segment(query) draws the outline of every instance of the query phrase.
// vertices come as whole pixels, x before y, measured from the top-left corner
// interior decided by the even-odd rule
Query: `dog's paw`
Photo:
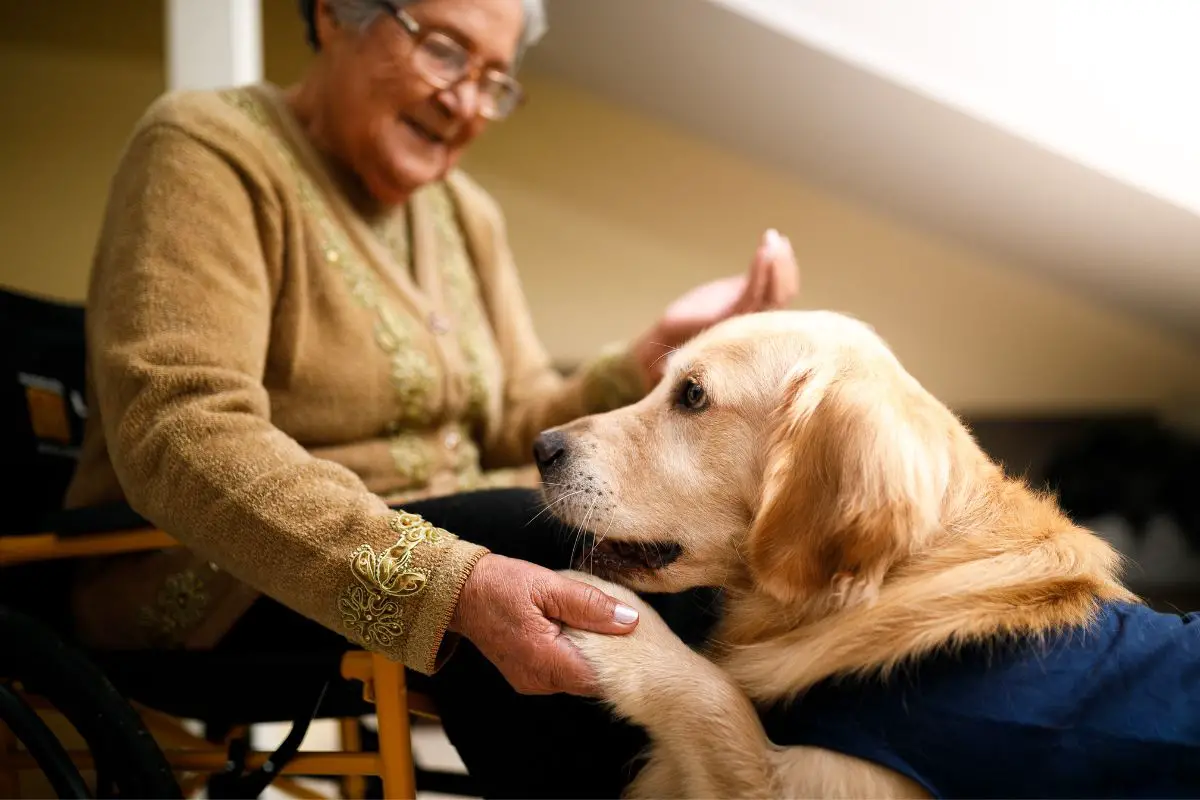
[[[645,697],[664,681],[670,681],[677,670],[686,669],[686,663],[698,656],[670,630],[659,614],[631,591],[614,583],[582,573],[567,571],[563,575],[592,585],[638,612],[639,620],[635,629],[627,634],[603,634],[563,626],[562,633],[581,653],[596,675],[601,697],[612,705],[618,715],[637,721],[638,712],[646,707]]]
[[[565,627],[562,633],[583,656],[595,675],[598,697],[610,704],[617,715],[638,723],[639,712],[646,706],[646,699],[662,678],[655,664],[654,656],[635,638],[636,634],[618,635],[602,634]]]

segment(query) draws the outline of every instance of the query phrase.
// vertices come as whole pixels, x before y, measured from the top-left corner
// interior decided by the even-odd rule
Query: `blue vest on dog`
[[[880,764],[917,781],[936,797],[1071,798],[1200,798],[1200,612],[1184,615],[1158,613],[1140,605],[1120,603],[1105,606],[1095,624],[1040,644],[981,647],[932,656],[894,674],[889,680],[829,680],[817,685],[791,706],[766,709],[762,718],[768,735],[777,745],[814,745]]]

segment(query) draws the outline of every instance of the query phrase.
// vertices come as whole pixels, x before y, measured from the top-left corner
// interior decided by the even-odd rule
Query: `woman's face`
[[[465,148],[488,124],[481,112],[482,99],[477,81],[490,72],[508,73],[516,53],[523,22],[522,0],[423,0],[405,5],[402,12],[419,28],[416,36],[388,10],[364,31],[338,26],[324,0],[318,4],[318,32],[328,69],[322,101],[325,107],[323,138],[345,164],[358,175],[374,198],[384,203],[401,203],[422,185],[441,179],[457,162]],[[429,63],[428,53],[417,53],[417,37],[436,33],[442,43],[452,39],[469,54],[468,77],[443,88],[435,86],[418,64]]]

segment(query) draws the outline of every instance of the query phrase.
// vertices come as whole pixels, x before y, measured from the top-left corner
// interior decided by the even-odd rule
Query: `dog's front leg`
[[[590,583],[639,611],[640,623],[632,634],[615,636],[568,629],[564,631],[596,672],[603,699],[611,705],[617,715],[645,728],[652,742],[651,761],[629,791],[630,796],[728,797],[772,797],[780,794],[771,747],[749,698],[715,665],[695,652],[674,634],[658,614],[627,589],[582,573],[567,573],[570,577]]]

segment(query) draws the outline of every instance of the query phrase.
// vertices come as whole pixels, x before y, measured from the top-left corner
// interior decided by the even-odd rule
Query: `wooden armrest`
[[[61,559],[109,555],[156,550],[180,545],[177,541],[161,530],[147,528],[91,534],[76,534],[65,536],[53,533],[13,536],[0,536],[0,567],[23,563]]]
[[[364,688],[364,700],[375,703],[375,687],[376,672],[383,662],[383,657],[364,651],[352,651],[343,655],[341,663],[341,674],[344,679],[362,681]],[[431,698],[418,692],[414,692],[405,685],[403,668],[398,665],[389,665],[388,671],[393,673],[391,677],[400,685],[406,698],[406,712],[432,720],[439,720],[438,712]]]

